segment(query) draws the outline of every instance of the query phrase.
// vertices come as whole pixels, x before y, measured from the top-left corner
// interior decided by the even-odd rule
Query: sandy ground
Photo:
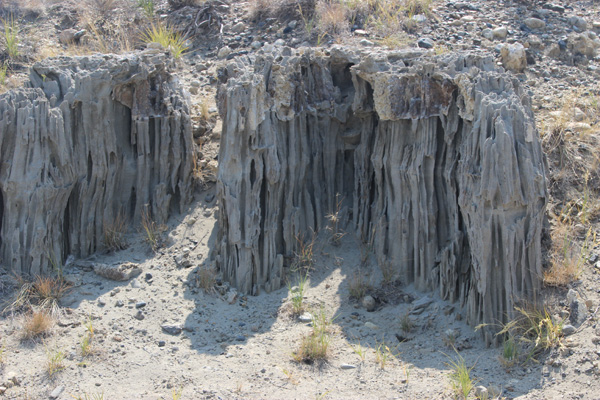
[[[315,262],[309,280],[304,302],[312,312],[322,309],[333,319],[328,360],[311,364],[299,363],[292,358],[303,336],[311,331],[310,322],[301,322],[292,315],[288,288],[252,297],[234,296],[225,287],[207,292],[197,287],[198,270],[206,265],[215,226],[215,199],[210,203],[196,201],[187,215],[171,218],[167,233],[167,245],[155,255],[150,251],[141,234],[133,231],[129,236],[130,248],[113,254],[98,255],[72,263],[64,272],[75,288],[60,302],[66,307],[49,337],[36,341],[21,341],[22,319],[17,314],[0,319],[0,329],[4,350],[3,377],[16,376],[19,385],[7,389],[3,396],[8,399],[44,399],[64,388],[58,398],[103,396],[107,399],[171,399],[180,394],[183,399],[427,399],[452,398],[448,364],[463,357],[477,384],[500,391],[508,398],[536,399],[547,398],[596,398],[600,385],[594,373],[563,373],[568,362],[557,368],[533,362],[506,371],[499,361],[500,349],[485,348],[477,333],[462,320],[460,305],[443,302],[430,293],[420,293],[409,287],[387,286],[388,291],[377,291],[377,308],[370,312],[349,297],[349,282],[359,273],[375,287],[381,287],[382,275],[371,258],[362,267],[359,245],[349,232],[338,246],[332,246],[324,235],[318,237],[315,246]],[[117,265],[125,262],[135,262],[143,269],[140,276],[125,282],[110,281],[95,274],[89,267],[98,263]],[[46,367],[49,354],[58,350],[65,353],[64,369],[49,378]],[[93,354],[83,358],[80,344],[87,331],[90,318],[95,332],[92,342]],[[383,367],[377,360],[376,350],[383,342],[393,352]],[[408,314],[413,326],[410,332],[402,331],[401,317]],[[179,334],[169,334],[161,327],[166,324],[182,330]],[[593,336],[591,324],[574,337]],[[213,198],[214,188],[197,196],[201,199]],[[363,359],[359,354],[357,345],[364,349]],[[296,283],[296,276],[290,276],[291,286]],[[414,308],[430,300],[425,308]]]

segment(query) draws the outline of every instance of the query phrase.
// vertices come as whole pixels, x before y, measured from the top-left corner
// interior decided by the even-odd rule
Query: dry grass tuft
[[[64,360],[66,357],[65,351],[58,349],[54,349],[52,350],[47,348],[46,351],[47,360],[46,367],[46,371],[51,379],[56,373],[57,373],[65,369]]]
[[[215,268],[213,267],[204,266],[199,269],[197,275],[198,273],[197,280],[197,286],[208,292],[214,291],[214,287],[216,282],[217,272]]]
[[[514,319],[503,326],[498,335],[508,335],[509,340],[511,337],[519,341],[523,348],[527,353],[526,361],[532,359],[536,356],[550,349],[562,346],[563,342],[562,327],[563,329],[563,321],[558,321],[553,318],[545,307],[541,308],[533,306],[529,306],[524,308],[515,308],[518,313]],[[516,349],[505,349],[509,355],[514,355],[518,354]]]
[[[71,283],[67,281],[60,275],[56,277],[44,276],[37,276],[32,282],[26,281],[20,277],[15,277],[20,286],[14,299],[8,305],[5,310],[19,311],[20,310],[30,311],[37,307],[52,316],[57,316],[60,312],[59,300],[71,289]]]
[[[167,228],[156,223],[152,218],[150,213],[149,206],[147,206],[142,210],[141,217],[141,222],[142,228],[146,236],[145,240],[149,245],[154,252],[158,251],[164,244],[164,240],[163,233]]]
[[[325,33],[334,36],[349,34],[350,30],[350,27],[348,19],[348,9],[341,3],[333,1],[327,1],[323,2],[319,2],[316,8],[316,12],[318,16],[318,28],[321,33]]]
[[[23,339],[27,340],[46,336],[50,334],[50,331],[53,325],[53,320],[50,314],[43,310],[38,311],[34,311],[30,314],[26,315],[22,326],[23,332]]]
[[[325,310],[322,307],[319,312],[313,316],[312,326],[313,328],[311,333],[303,337],[298,350],[292,354],[293,358],[298,362],[303,362],[308,364],[327,359],[329,352],[329,347],[331,343],[331,327],[333,319],[326,314]]]
[[[141,38],[142,42],[147,43],[159,43],[164,48],[170,51],[174,58],[178,59],[187,51],[186,38],[177,32],[174,27],[167,24],[159,23],[153,23],[150,27],[146,29]]]
[[[294,255],[294,259],[291,266],[291,272],[300,272],[304,274],[308,273],[313,268],[314,264],[314,249],[316,241],[316,235],[313,231],[313,233],[309,239],[305,239],[303,235],[297,236],[296,235],[297,249]]]
[[[554,225],[554,228],[551,233],[553,243],[550,252],[550,267],[544,271],[543,276],[544,284],[548,286],[563,287],[574,281],[578,280],[592,251],[599,243],[595,234],[590,226],[581,242],[577,240],[578,234],[575,227],[567,223],[559,223]]]
[[[372,288],[368,281],[360,270],[357,270],[350,276],[349,281],[349,298],[359,300],[363,298]]]
[[[108,221],[104,223],[103,228],[104,244],[106,248],[110,251],[115,251],[122,250],[126,249],[128,245],[126,240],[125,235],[127,228],[127,222],[125,217],[122,213],[118,213],[116,217],[112,221]]]

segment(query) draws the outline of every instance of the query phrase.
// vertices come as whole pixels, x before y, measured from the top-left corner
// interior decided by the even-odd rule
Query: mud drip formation
[[[0,169],[1,211],[0,252],[3,261],[17,273],[38,274],[49,270],[52,263],[61,263],[68,254],[85,256],[103,247],[103,227],[122,214],[127,222],[137,222],[145,206],[157,222],[165,221],[172,207],[179,207],[190,200],[193,163],[193,146],[188,104],[176,80],[170,75],[168,58],[158,55],[129,56],[125,58],[106,56],[55,59],[34,65],[31,71],[29,87],[0,95]]]
[[[378,263],[389,262],[405,284],[413,282],[421,290],[439,290],[442,297],[466,307],[469,324],[496,323],[511,317],[515,302],[522,300],[536,301],[542,271],[540,242],[547,194],[542,153],[529,102],[517,80],[496,68],[492,56],[473,54],[452,54],[434,57],[421,52],[364,52],[336,47],[329,52],[284,49],[278,52],[265,51],[253,58],[238,58],[221,71],[220,110],[224,121],[220,152],[218,198],[221,204],[216,260],[225,277],[247,294],[281,287],[285,257],[293,255],[298,238],[322,229],[327,225],[326,215],[334,210],[337,193],[344,199],[344,210],[358,236],[374,243]],[[495,341],[493,325],[484,330],[487,343]]]

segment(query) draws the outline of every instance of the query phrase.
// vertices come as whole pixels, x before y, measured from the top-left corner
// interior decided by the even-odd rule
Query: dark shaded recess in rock
[[[36,275],[52,271],[52,263],[62,264],[68,254],[86,256],[103,247],[103,228],[121,213],[129,223],[138,223],[142,211],[146,206],[156,222],[164,222],[172,209],[177,209],[190,201],[194,151],[188,102],[176,80],[169,73],[170,59],[159,55],[131,55],[127,57],[111,56],[96,56],[45,60],[31,67],[29,86],[0,95],[0,224],[0,251],[3,262],[18,274]]]
[[[373,52],[336,48],[329,53],[309,49],[300,54],[262,54],[237,59],[226,66],[228,81],[219,90],[219,106],[223,121],[218,189],[219,227],[215,258],[225,278],[246,294],[281,288],[285,258],[294,254],[298,238],[326,227],[326,215],[334,210],[336,194],[340,194],[358,236],[373,242],[378,263],[389,262],[405,283],[414,283],[419,290],[437,290],[444,299],[459,302],[466,310],[470,325],[502,323],[512,316],[516,301],[537,301],[541,274],[541,235],[547,195],[543,156],[529,100],[517,80],[495,68],[493,57],[485,54],[451,54],[435,57],[420,51]],[[482,329],[487,344],[497,341],[495,324]]]

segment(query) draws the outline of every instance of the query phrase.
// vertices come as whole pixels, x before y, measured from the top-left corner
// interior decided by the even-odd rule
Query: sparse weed
[[[376,361],[382,370],[387,366],[388,362],[396,358],[395,352],[397,351],[397,347],[389,347],[384,341],[376,342],[375,353],[376,357]]]
[[[47,364],[46,362],[46,371],[49,377],[51,377],[58,372],[62,371],[65,367],[64,363],[65,355],[64,351],[59,349],[55,349],[51,350],[46,347]]]
[[[8,67],[5,62],[0,67],[0,88],[4,88],[4,87],[6,84]]]
[[[289,381],[291,383],[294,385],[298,385],[299,384],[299,380],[298,380],[293,372],[287,369],[283,368],[282,367],[282,372],[286,377]]]
[[[512,334],[508,334],[508,337],[504,340],[502,353],[499,358],[501,363],[505,368],[509,369],[517,363],[519,359],[519,346],[517,342]]]
[[[363,274],[360,270],[356,270],[351,276],[349,280],[349,295],[351,299],[359,300],[363,298],[371,288],[371,286],[366,280]]]
[[[85,326],[87,332],[93,337],[95,334],[95,329],[93,326],[93,320],[91,315],[89,315],[87,320],[84,326]]]
[[[173,27],[169,25],[157,22],[152,24],[144,33],[142,36],[142,42],[147,43],[158,43],[164,48],[169,50],[175,59],[179,58],[187,51],[188,47],[186,44],[186,38],[181,35],[182,34],[177,33]]]
[[[93,339],[95,335],[95,330],[93,326],[92,316],[89,316],[87,321],[84,325],[86,329],[84,335],[80,344],[81,353],[84,358],[94,353],[93,344]]]
[[[395,274],[395,270],[393,265],[391,261],[389,260],[385,260],[379,263],[379,265],[380,269],[382,273],[382,277],[383,279],[382,284],[389,284],[393,282],[394,280]]]
[[[326,398],[326,397],[330,392],[331,391],[327,391],[323,393],[317,393],[315,396],[315,400],[322,400]]]
[[[146,235],[145,240],[150,246],[153,251],[155,252],[163,246],[164,242],[163,234],[164,228],[156,223],[152,218],[149,209],[148,205],[141,211],[141,222],[143,230]]]
[[[297,250],[294,255],[295,255],[294,259],[291,266],[291,271],[294,272],[308,273],[313,267],[314,263],[314,248],[316,239],[316,235],[313,233],[310,240],[304,240],[304,236],[296,236],[297,246]]]
[[[405,313],[402,317],[400,322],[401,326],[401,330],[406,333],[410,333],[413,329],[414,328],[414,324],[410,318],[408,313]]]
[[[404,6],[408,15],[411,16],[420,14],[430,16],[431,14],[431,10],[430,8],[433,0],[405,0]]]
[[[361,361],[365,361],[366,357],[366,349],[361,346],[360,341],[358,344],[354,345],[350,345],[351,349],[360,357]]]
[[[374,247],[375,230],[374,227],[368,240],[363,236],[362,237],[360,248],[361,266],[366,266],[369,260],[369,256],[373,253]]]
[[[336,196],[335,206],[335,210],[330,213],[326,217],[329,221],[329,226],[326,228],[331,232],[330,243],[336,246],[340,246],[341,240],[345,234],[345,232],[342,232],[340,228],[340,214],[343,200],[338,193]]]
[[[302,314],[305,310],[304,302],[304,298],[307,287],[308,275],[304,274],[298,276],[297,283],[295,286],[291,286],[291,283],[288,282],[288,289],[291,300],[292,308],[292,314],[297,315]]]
[[[442,339],[445,345],[450,348],[455,348],[457,337],[458,339],[458,331],[454,329],[449,329],[444,332]]]
[[[3,340],[2,345],[0,348],[0,365],[2,365],[4,364],[6,360],[5,361],[6,345],[4,341]]]
[[[299,348],[296,352],[292,354],[293,358],[298,362],[302,362],[311,364],[316,361],[323,360],[327,358],[331,342],[330,327],[333,320],[327,316],[323,308],[321,308],[320,312],[314,316],[312,322],[313,328],[311,333],[303,337]]]
[[[172,389],[172,399],[175,400],[180,400],[182,397],[183,391],[183,387],[179,387],[178,389]]]
[[[407,387],[409,383],[411,365],[407,363],[406,362],[403,366],[403,369],[405,377],[405,383]]]
[[[405,48],[410,46],[410,41],[411,41],[410,37],[403,32],[399,32],[397,33],[388,35],[378,40],[378,43],[383,46],[386,46],[391,49],[400,49]]]
[[[475,383],[471,376],[471,372],[474,367],[467,367],[464,359],[457,351],[457,358],[453,361],[448,355],[449,360],[446,364],[450,369],[450,385],[451,389],[457,398],[466,400],[474,387]]]
[[[551,234],[553,238],[553,247],[551,251],[550,267],[543,272],[543,280],[545,285],[558,287],[565,286],[579,278],[592,250],[598,245],[598,239],[591,227],[587,230],[585,237],[582,243],[578,245],[575,240],[575,235],[571,227],[568,223],[558,222]]]
[[[216,281],[216,276],[217,274],[215,268],[208,266],[203,266],[198,270],[197,285],[202,289],[207,292],[213,291]]]
[[[367,19],[367,24],[374,32],[383,37],[393,35],[401,31],[403,26],[402,22],[404,19],[402,3],[390,0],[379,0],[373,3],[372,11]]]
[[[120,53],[132,51],[134,47],[136,34],[133,26],[127,21],[120,17],[108,19],[103,18],[97,19],[95,15],[85,15],[82,21],[89,33],[89,38],[85,45],[77,45],[73,44],[67,47],[67,53],[74,55],[85,55],[95,52],[99,52],[104,54],[111,53]]]
[[[349,26],[347,18],[347,10],[342,3],[334,1],[317,2],[316,12],[318,16],[318,20],[317,22],[318,28],[321,33],[327,33],[335,36],[338,35],[342,35],[349,32]]]
[[[140,7],[143,11],[146,16],[146,17],[151,18],[154,16],[155,9],[155,5],[154,0],[138,0],[138,7]]]
[[[92,341],[93,337],[87,333],[82,337],[82,339],[80,344],[80,348],[82,357],[86,357],[94,353],[93,352]]]
[[[201,120],[205,121],[209,121],[210,117],[209,106],[209,102],[208,98],[205,97],[200,104],[200,116]]]
[[[498,335],[508,335],[517,338],[529,348],[527,360],[532,359],[537,355],[549,349],[561,346],[563,338],[562,331],[563,321],[554,321],[546,308],[540,309],[536,307],[522,308],[517,308],[518,313],[517,317],[503,326]]]
[[[12,14],[8,18],[4,18],[0,20],[2,22],[4,29],[4,33],[3,37],[6,50],[7,54],[10,59],[16,59],[19,55],[19,51],[18,47],[19,43],[18,32],[18,26]]]
[[[105,222],[103,226],[104,242],[105,247],[110,251],[115,251],[122,250],[126,249],[128,245],[126,240],[125,235],[127,228],[126,218],[123,213],[118,213],[116,217],[111,221]]]
[[[304,27],[307,34],[309,38],[309,40],[312,36],[315,25],[316,20],[314,16],[315,15],[309,16],[307,14],[303,9],[301,4],[299,1],[298,6],[298,12],[304,24]]]
[[[23,338],[27,340],[28,339],[33,339],[49,335],[51,329],[53,325],[53,321],[51,317],[46,311],[42,310],[40,311],[34,311],[26,316],[25,317],[23,325]]]
[[[83,395],[79,395],[76,397],[72,395],[73,398],[77,400],[104,400],[104,392],[98,393],[89,394],[86,392],[84,392]]]

